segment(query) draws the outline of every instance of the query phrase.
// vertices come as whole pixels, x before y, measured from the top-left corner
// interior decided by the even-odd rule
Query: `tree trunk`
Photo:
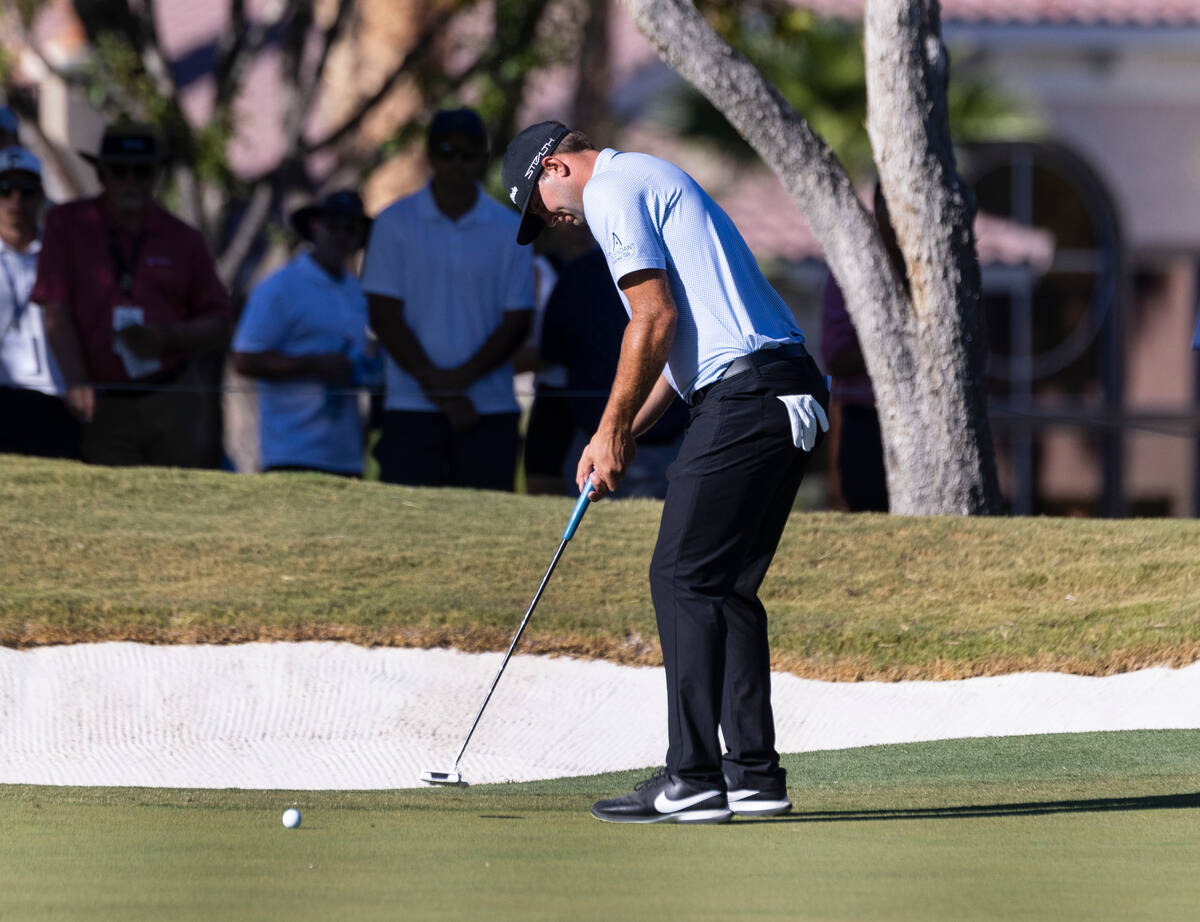
[[[912,297],[890,260],[873,220],[858,199],[847,174],[828,146],[744,57],[727,45],[704,21],[689,0],[623,0],[638,26],[668,63],[713,103],[780,178],[810,224],[843,291],[875,387],[883,432],[891,511],[903,514],[987,514],[1001,507],[983,385],[984,345],[978,318],[979,276],[972,232],[973,207],[954,165],[945,108],[946,56],[941,42],[936,0],[867,0],[869,128],[884,188],[905,257]]]

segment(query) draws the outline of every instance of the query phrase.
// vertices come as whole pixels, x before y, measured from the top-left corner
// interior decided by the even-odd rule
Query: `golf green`
[[[0,918],[34,922],[51,919],[189,920],[558,919],[1084,919],[1107,920],[1195,918],[1200,908],[1200,731],[1141,732],[965,740],[792,755],[786,759],[796,811],[789,817],[711,827],[622,826],[597,823],[586,813],[591,800],[631,788],[640,772],[529,784],[375,792],[305,792],[0,786]],[[304,813],[300,829],[284,829],[279,816],[294,804]]]

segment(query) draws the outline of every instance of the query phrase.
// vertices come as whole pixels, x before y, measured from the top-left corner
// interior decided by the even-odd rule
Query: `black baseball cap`
[[[554,152],[561,139],[571,131],[566,125],[556,121],[544,121],[526,128],[512,140],[505,151],[502,167],[502,178],[510,199],[522,215],[516,242],[521,245],[530,244],[546,225],[541,218],[527,212],[529,201],[542,170],[541,163],[544,157]]]
[[[308,240],[312,239],[311,223],[314,218],[325,217],[343,217],[360,221],[364,229],[369,231],[372,221],[366,214],[361,197],[354,190],[342,189],[330,194],[320,201],[299,209],[291,215],[291,225],[301,237]]]
[[[441,110],[434,115],[429,127],[427,138],[430,145],[443,138],[453,135],[461,135],[475,139],[486,144],[487,134],[483,121],[477,112],[468,108]]]

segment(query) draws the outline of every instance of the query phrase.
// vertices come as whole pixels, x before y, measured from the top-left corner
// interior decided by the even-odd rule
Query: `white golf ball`
[[[289,808],[282,814],[282,822],[284,826],[290,829],[300,827],[302,819],[300,812],[294,808]]]

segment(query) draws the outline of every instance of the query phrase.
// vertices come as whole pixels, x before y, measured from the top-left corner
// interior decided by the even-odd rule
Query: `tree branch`
[[[807,220],[845,294],[861,338],[878,338],[881,348],[884,337],[882,318],[899,320],[908,310],[902,283],[891,264],[873,221],[859,200],[848,175],[828,145],[744,56],[732,48],[708,25],[689,0],[622,0],[639,28],[655,46],[660,56],[705,96],[775,172]],[[854,304],[875,305],[874,318],[861,317],[852,310]]]
[[[259,183],[254,187],[248,204],[239,222],[237,230],[217,261],[218,276],[231,292],[239,271],[262,231],[269,217],[274,200],[274,191],[270,183],[264,181]]]
[[[230,29],[223,36],[218,51],[218,65],[215,73],[216,89],[214,108],[220,108],[229,105],[235,97],[241,84],[241,79],[247,67],[262,50],[272,29],[278,26],[282,19],[265,22],[248,20],[243,0],[232,0]]]
[[[313,72],[312,82],[314,90],[321,85],[330,52],[332,47],[340,36],[355,7],[355,0],[341,0],[333,22],[323,33],[321,50],[319,58]]]
[[[384,100],[414,66],[420,63],[432,53],[437,36],[454,14],[456,10],[450,9],[442,12],[427,24],[412,47],[374,93],[362,100],[341,125],[317,141],[304,145],[302,149],[304,154],[308,155],[338,144],[357,128],[376,106]]]
[[[137,17],[140,35],[139,50],[144,69],[151,80],[155,90],[162,98],[171,102],[173,108],[178,109],[178,89],[173,75],[163,53],[152,4],[147,1],[141,15]]]
[[[300,74],[307,37],[312,23],[312,0],[293,0],[289,6],[282,46],[284,74]],[[306,90],[302,79],[285,85],[283,100],[285,150],[294,150],[303,131],[304,123],[308,113],[301,103]]]

